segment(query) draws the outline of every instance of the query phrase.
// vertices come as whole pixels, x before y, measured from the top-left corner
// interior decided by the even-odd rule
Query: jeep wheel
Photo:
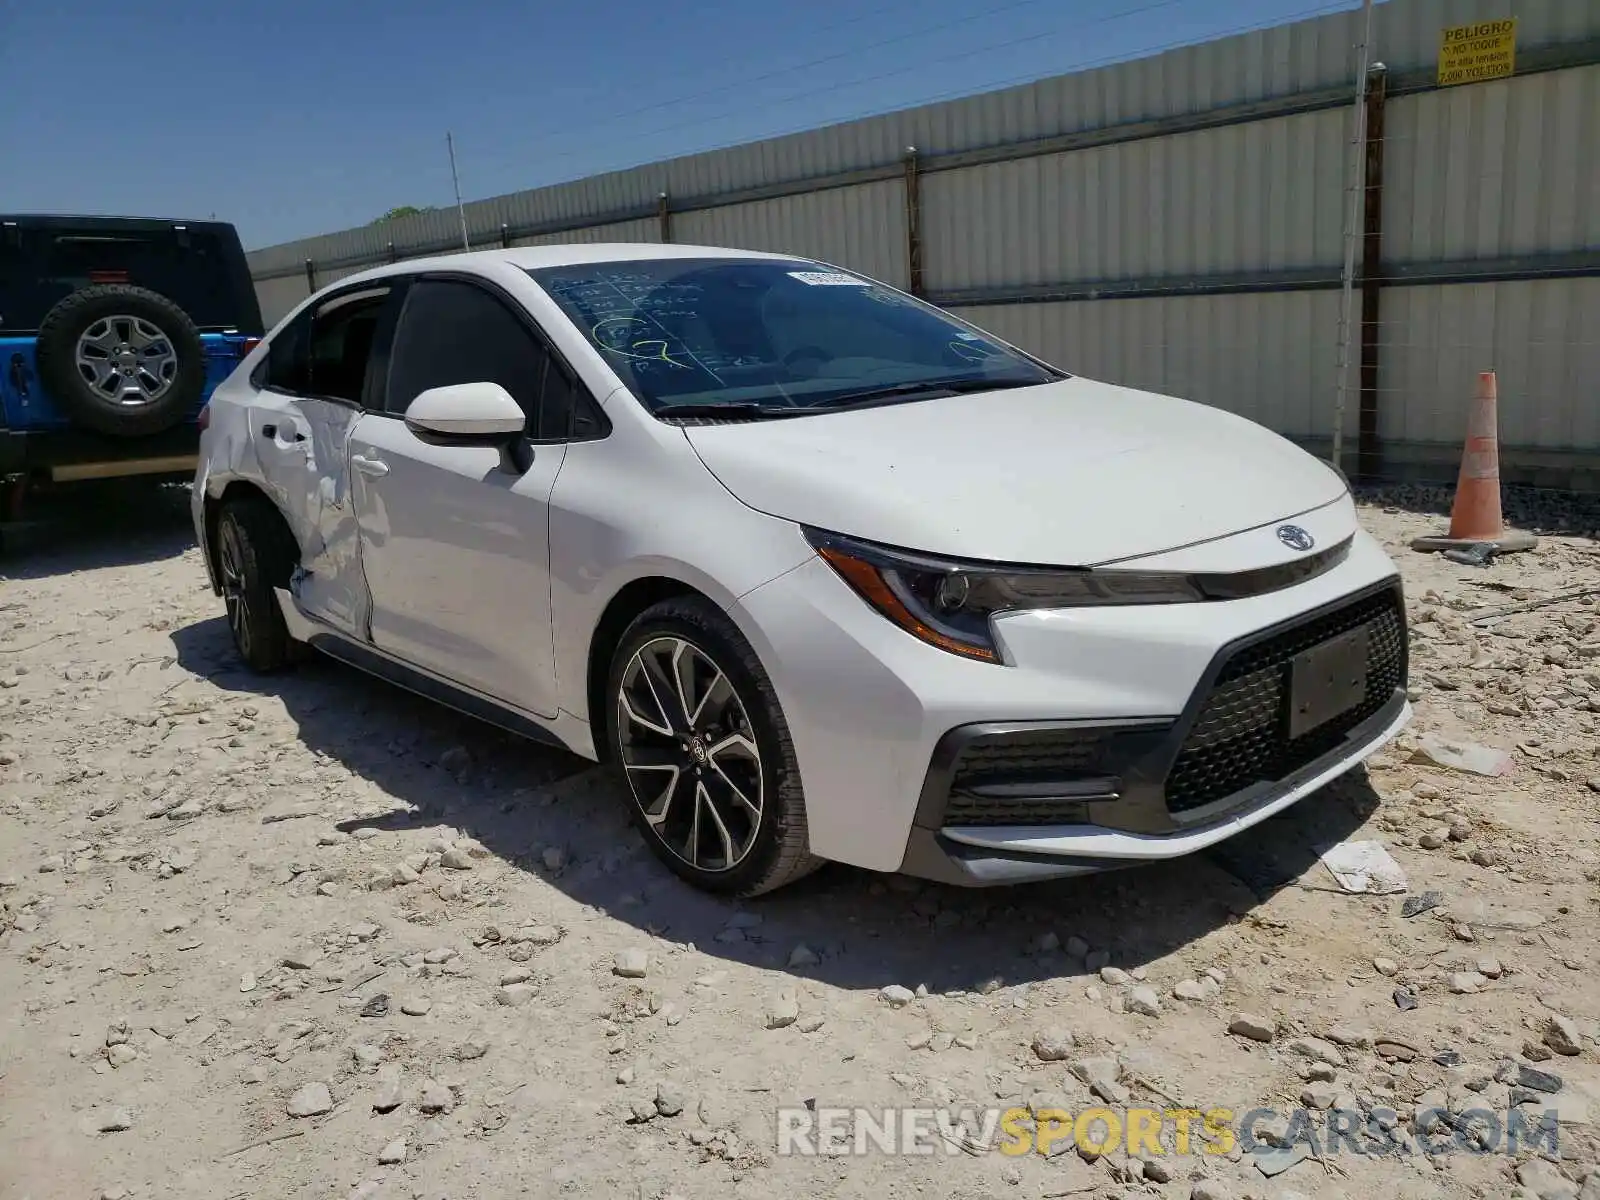
[[[147,436],[175,426],[196,409],[205,388],[204,350],[197,329],[184,311],[164,296],[143,288],[114,285],[85,288],[66,297],[46,314],[39,331],[37,352],[41,379],[71,420],[86,430],[117,437]]]
[[[274,672],[302,658],[305,645],[290,638],[273,589],[287,586],[299,555],[292,535],[279,513],[264,498],[246,497],[228,501],[219,518],[216,533],[217,564],[230,632],[238,653],[252,670],[262,673]]]

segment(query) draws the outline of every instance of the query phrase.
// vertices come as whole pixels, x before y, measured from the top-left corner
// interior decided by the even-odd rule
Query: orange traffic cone
[[[1479,372],[1476,396],[1470,411],[1449,529],[1444,536],[1419,537],[1412,542],[1413,549],[1423,551],[1462,549],[1489,544],[1496,554],[1532,548],[1538,541],[1533,535],[1506,530],[1503,521],[1498,461],[1496,374],[1492,371]]]

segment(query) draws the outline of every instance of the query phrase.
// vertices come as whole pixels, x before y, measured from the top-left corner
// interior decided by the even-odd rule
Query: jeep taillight
[[[241,360],[249,355],[260,343],[262,339],[253,337],[245,339],[239,346],[239,357]]]

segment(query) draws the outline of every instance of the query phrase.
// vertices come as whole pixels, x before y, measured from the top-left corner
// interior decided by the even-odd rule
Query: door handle
[[[371,458],[358,454],[352,454],[350,460],[351,464],[357,471],[370,476],[380,477],[386,475],[389,470],[388,465],[379,459]]]

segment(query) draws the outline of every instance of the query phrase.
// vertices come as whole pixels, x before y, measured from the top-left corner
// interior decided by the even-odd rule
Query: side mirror
[[[472,442],[495,444],[522,435],[526,426],[526,415],[506,389],[493,382],[477,382],[432,388],[419,393],[408,407],[404,416],[407,426],[415,432],[454,442]]]

